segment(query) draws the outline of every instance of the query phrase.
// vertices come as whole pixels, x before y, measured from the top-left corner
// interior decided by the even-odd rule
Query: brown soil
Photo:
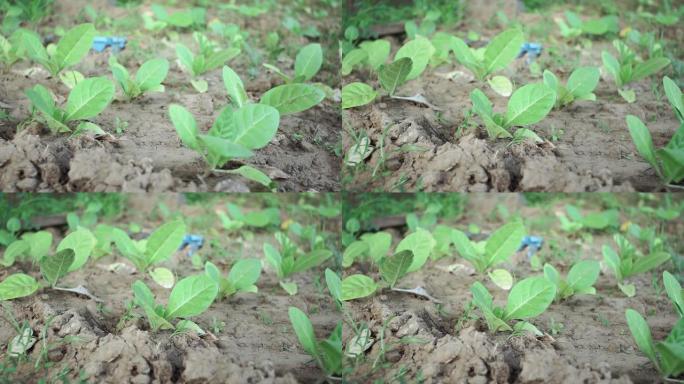
[[[651,78],[629,86],[636,90],[637,102],[629,105],[618,95],[612,80],[604,73],[596,90],[597,102],[577,102],[561,110],[553,110],[542,122],[529,127],[547,141],[539,145],[530,143],[512,144],[506,139],[492,140],[487,138],[478,116],[466,121],[463,114],[471,108],[470,93],[475,87],[483,90],[492,101],[496,112],[504,112],[508,100],[494,93],[486,83],[479,82],[451,56],[453,63],[427,69],[420,77],[400,87],[397,94],[404,97],[421,94],[439,110],[411,102],[384,97],[369,105],[343,111],[344,128],[357,134],[365,132],[376,149],[366,162],[355,169],[344,167],[346,188],[353,190],[497,192],[516,191],[584,192],[593,191],[656,191],[664,187],[653,170],[637,153],[626,126],[625,117],[629,114],[636,115],[646,123],[657,146],[665,144],[679,126],[666,98],[656,98],[651,89]],[[609,41],[594,41],[590,48],[572,47],[556,36],[557,28],[549,15],[519,13],[517,19],[530,29],[528,39],[543,42],[544,51],[539,59],[542,68],[549,68],[565,82],[572,69],[580,65],[601,66],[601,50],[614,51]],[[471,30],[481,32],[487,40],[503,29],[488,22],[495,17],[479,7],[471,7],[471,13],[459,28],[460,32]],[[531,76],[524,59],[519,59],[501,74],[509,77],[517,87],[542,80]],[[379,88],[374,76],[364,71],[355,71],[343,82],[370,81]],[[550,36],[535,32],[534,26],[544,22],[551,23]],[[469,124],[481,125],[474,129],[464,129],[460,135],[456,134],[458,127]],[[401,45],[402,41],[388,37],[392,43],[394,53]],[[343,140],[345,149],[354,144],[346,133]],[[384,163],[379,174],[373,176],[372,172],[383,159]],[[558,141],[548,141],[562,130]],[[660,74],[653,77],[653,83],[662,78]],[[384,147],[384,159],[381,153],[379,147]],[[549,57],[549,49],[554,51],[553,57]]]
[[[68,89],[37,66],[27,62],[19,62],[7,73],[0,74],[0,105],[10,113],[11,121],[0,121],[0,188],[6,192],[23,191],[210,191],[227,192],[248,191],[259,187],[240,178],[223,174],[209,174],[201,156],[182,145],[168,117],[168,105],[172,103],[182,104],[194,114],[201,130],[209,129],[220,109],[228,102],[219,69],[201,76],[209,83],[208,93],[199,94],[189,85],[189,75],[182,72],[176,62],[175,41],[165,41],[144,30],[136,31],[117,31],[128,36],[130,48],[119,55],[119,61],[129,68],[137,68],[146,58],[161,57],[169,59],[171,66],[165,85],[166,92],[146,95],[131,102],[115,101],[93,121],[115,136],[110,140],[96,140],[85,137],[73,138],[63,135],[54,135],[36,126],[27,127],[21,122],[30,117],[30,104],[23,92],[39,82],[51,89],[62,105],[68,94]],[[280,191],[339,191],[339,160],[333,151],[340,139],[340,118],[336,101],[327,99],[322,104],[308,111],[282,118],[278,134],[271,143],[246,162],[262,170],[277,182]],[[255,38],[265,35],[279,25],[284,11],[279,9],[251,20],[234,13],[219,13],[222,22],[239,24]],[[243,55],[229,63],[242,77],[250,96],[256,100],[263,92],[281,82],[276,76],[261,69],[257,78],[247,77],[248,60]],[[54,16],[43,24],[44,31],[59,24],[66,28],[76,23],[75,19],[87,1],[56,1]],[[87,76],[111,76],[107,63],[109,52],[97,53],[93,51],[75,69]],[[120,17],[129,17],[142,10],[114,8],[108,1],[94,1],[96,10],[108,15],[116,14]],[[279,30],[289,55],[293,55],[307,40]],[[333,18],[317,20],[303,12],[302,25],[314,24],[323,32],[337,27],[328,25]],[[336,65],[327,65],[314,81],[329,83],[336,80]],[[178,39],[191,46],[195,46],[191,32],[181,32]],[[116,134],[116,126],[127,123],[125,132]],[[293,59],[285,59],[278,65],[291,66]],[[225,167],[234,169],[241,164],[233,163]],[[218,16],[209,11],[208,19]]]

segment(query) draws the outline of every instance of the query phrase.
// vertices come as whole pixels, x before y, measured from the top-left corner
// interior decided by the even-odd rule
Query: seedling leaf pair
[[[327,339],[317,340],[315,336],[313,326],[306,314],[296,307],[290,307],[288,313],[291,324],[300,343],[305,351],[314,358],[321,369],[329,376],[337,374],[342,371],[342,324],[340,321]]]
[[[468,237],[462,232],[454,229],[451,235],[453,243],[460,256],[471,262],[477,271],[482,273],[497,265],[506,261],[517,251],[526,232],[523,223],[517,220],[506,224],[495,231],[487,240],[483,248],[472,243]]]
[[[669,142],[664,147],[656,149],[649,130],[638,117],[629,114],[626,118],[629,131],[637,151],[654,169],[663,181],[667,183],[678,182],[684,179],[684,123],[682,123]]]
[[[91,122],[83,121],[97,116],[109,105],[114,95],[114,86],[106,77],[95,77],[80,81],[70,92],[64,109],[57,107],[54,98],[48,89],[39,84],[27,90],[26,94],[31,102],[34,109],[39,111],[47,126],[54,132],[70,132],[72,123],[78,123],[75,129],[77,133],[86,130],[102,130]]]
[[[66,33],[53,49],[44,47],[42,43],[39,35],[32,31],[26,30],[21,30],[20,34],[20,38],[23,50],[28,58],[42,65],[54,76],[66,68],[77,64],[86,56],[91,47],[96,31],[92,24],[81,24],[69,30]]]
[[[562,85],[557,78],[552,72],[545,70],[543,74],[545,84],[556,92],[556,108],[560,108],[570,104],[577,100],[585,100],[596,101],[596,96],[593,92],[598,84],[600,77],[600,73],[597,67],[579,67],[573,71],[568,80],[566,85]]]
[[[277,67],[269,64],[264,64],[265,67],[273,71],[277,74],[287,83],[300,83],[311,80],[321,69],[323,61],[323,51],[321,45],[317,43],[311,43],[300,49],[296,56],[294,66],[294,77],[290,77]]]
[[[490,138],[509,137],[513,137],[508,129],[515,126],[528,126],[536,123],[542,120],[551,110],[556,102],[556,92],[551,88],[544,84],[528,84],[516,90],[511,96],[508,102],[507,112],[503,115],[499,114],[494,114],[492,104],[488,97],[479,89],[474,89],[471,93],[470,97],[473,105],[473,111],[480,116],[483,121],[488,134]]]
[[[593,286],[597,280],[600,273],[600,265],[597,261],[589,260],[584,260],[573,265],[568,273],[567,278],[564,279],[556,269],[551,264],[544,264],[544,276],[556,286],[556,301],[564,300],[576,294],[595,294],[596,290]]]
[[[129,99],[133,99],[147,92],[163,92],[165,87],[161,84],[168,74],[169,62],[165,59],[151,59],[142,64],[138,70],[134,78],[130,76],[126,68],[118,63],[115,56],[111,56],[109,62],[110,68],[114,77],[122,89],[125,95]]]
[[[628,296],[633,296],[635,292],[635,288],[633,284],[623,285],[624,280],[632,276],[647,272],[656,268],[670,259],[671,255],[665,251],[657,250],[647,255],[643,255],[630,243],[621,234],[617,234],[613,237],[619,248],[619,252],[614,252],[616,251],[607,244],[602,247],[603,258],[604,262],[613,272],[620,288]]]
[[[625,315],[628,327],[638,347],[652,362],[663,377],[670,377],[675,378],[684,372],[684,318],[680,317],[666,339],[655,343],[647,322],[638,312],[632,309],[627,309]]]
[[[255,284],[259,278],[261,273],[261,262],[257,259],[239,259],[232,267],[227,277],[221,276],[220,270],[212,263],[207,261],[205,265],[205,272],[219,287],[219,297],[227,297],[240,292],[247,292],[256,293],[258,289]]]
[[[478,80],[483,80],[492,73],[503,69],[513,62],[520,52],[520,48],[524,42],[524,34],[518,29],[510,29],[502,32],[493,38],[484,50],[484,52],[471,49],[461,38],[453,37],[453,51],[458,61],[472,72]]]
[[[660,71],[665,68],[670,64],[670,60],[664,57],[657,57],[651,58],[645,61],[640,61],[632,50],[624,43],[616,39],[613,44],[619,54],[619,59],[616,59],[613,55],[606,51],[602,51],[602,59],[604,67],[613,79],[619,92],[623,98],[630,103],[635,101],[634,91],[625,89],[623,87],[633,82],[644,79]]]
[[[176,252],[181,245],[186,232],[185,224],[179,220],[175,220],[164,224],[152,233],[147,240],[138,242],[131,240],[127,233],[120,229],[114,228],[112,236],[114,241],[121,254],[132,262],[139,271],[146,271],[149,267],[167,260],[172,254]]]

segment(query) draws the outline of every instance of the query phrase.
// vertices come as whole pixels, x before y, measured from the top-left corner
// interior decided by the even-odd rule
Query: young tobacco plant
[[[517,220],[506,224],[498,229],[484,242],[474,243],[469,239],[465,233],[454,229],[451,234],[453,243],[459,255],[470,262],[479,273],[483,273],[495,266],[506,261],[518,250],[526,232],[522,221]]]
[[[219,287],[218,297],[221,298],[230,296],[240,292],[248,292],[255,293],[259,291],[255,284],[259,279],[261,272],[261,261],[257,259],[248,259],[239,259],[232,267],[226,278],[222,276],[220,271],[216,265],[208,261],[205,264],[205,272]]]
[[[197,28],[205,26],[206,12],[206,8],[196,7],[179,11],[169,14],[165,8],[158,4],[153,4],[151,7],[152,13],[157,20],[152,19],[150,15],[144,14],[143,17],[147,26],[148,25],[151,29],[157,30],[166,28],[168,26],[179,28]]]
[[[595,36],[600,36],[609,33],[615,33],[619,32],[618,17],[614,15],[606,16],[598,19],[582,20],[579,15],[571,11],[565,11],[565,16],[567,23],[560,17],[554,19],[555,23],[559,26],[560,30],[561,36],[568,39],[573,39],[579,37],[584,34]]]
[[[599,69],[595,67],[579,67],[573,71],[568,80],[566,85],[562,85],[556,76],[548,70],[545,70],[543,74],[544,83],[556,92],[556,108],[561,108],[571,104],[577,100],[585,100],[596,101],[596,96],[593,92],[598,84],[600,77]]]
[[[339,289],[333,288],[338,284],[331,275],[332,284],[327,280],[329,289],[337,301],[342,302],[366,297],[371,295],[381,288],[372,278],[363,274],[353,274],[339,281]],[[414,261],[414,253],[410,250],[401,250],[390,256],[383,257],[379,263],[379,268],[380,276],[387,287],[393,289],[398,281],[409,272],[411,266]]]
[[[134,99],[148,92],[164,92],[165,88],[162,84],[168,74],[169,66],[168,60],[164,59],[152,59],[143,63],[136,73],[135,78],[131,76],[125,67],[118,63],[115,56],[111,56],[109,60],[109,65],[112,73],[128,100]]]
[[[335,328],[327,339],[317,340],[314,331],[313,326],[307,315],[302,311],[295,307],[289,307],[288,313],[291,324],[301,345],[306,352],[313,357],[318,365],[325,373],[329,377],[337,375],[342,371],[343,352],[342,351],[342,322],[338,322]]]
[[[559,220],[561,225],[561,229],[563,232],[576,233],[586,229],[598,231],[605,230],[612,228],[616,228],[619,224],[619,215],[618,211],[613,209],[597,212],[592,212],[584,216],[579,209],[573,205],[567,204],[565,207],[566,213],[560,212],[555,213]]]
[[[69,272],[75,260],[75,253],[73,249],[69,248],[57,252],[51,256],[46,255],[41,258],[39,262],[41,273],[45,282],[42,284],[37,281],[32,276],[22,273],[15,273],[8,276],[0,283],[0,300],[9,300],[29,296],[44,287],[55,288],[58,280]]]
[[[568,272],[567,278],[564,279],[556,269],[551,264],[544,264],[544,276],[556,286],[556,301],[562,301],[576,294],[586,294],[595,295],[596,290],[593,286],[599,277],[600,271],[600,266],[599,262],[592,260],[586,260],[575,263]]]
[[[135,298],[135,304],[143,309],[148,319],[151,328],[155,331],[161,329],[173,329],[177,331],[193,331],[203,335],[202,329],[195,323],[184,318],[196,316],[206,311],[216,298],[219,291],[219,286],[212,278],[204,274],[182,278],[172,289],[166,306],[158,305],[152,292],[144,282],[136,280],[132,287]],[[173,325],[172,321],[178,318],[184,319]]]
[[[521,47],[524,42],[524,36],[522,31],[518,29],[510,29],[500,33],[492,39],[486,47],[478,49],[471,49],[461,38],[453,37],[452,48],[454,53],[458,61],[464,66],[471,71],[478,80],[483,80],[493,73],[507,67],[519,55]]]
[[[654,342],[649,326],[645,319],[636,311],[632,309],[627,309],[625,315],[628,327],[638,347],[649,359],[664,378],[675,378],[684,372],[684,318],[680,317],[667,337],[663,341]]]
[[[556,295],[556,286],[544,277],[531,277],[521,280],[512,287],[508,296],[506,307],[495,307],[493,303],[493,297],[484,285],[476,281],[471,287],[473,302],[483,315],[490,331],[494,332],[503,331],[512,331],[516,332],[529,331],[536,335],[543,335],[535,326],[526,320],[533,318],[543,313],[553,301]],[[518,321],[511,326],[513,319]]]
[[[602,249],[604,264],[615,274],[619,289],[629,297],[634,296],[636,292],[634,284],[625,284],[625,279],[654,269],[671,259],[671,254],[664,251],[656,251],[647,255],[643,254],[623,236],[620,234],[614,234],[614,240],[618,247],[618,252],[608,245],[603,245]]]
[[[197,77],[207,72],[218,68],[241,53],[240,49],[236,47],[224,48],[219,48],[215,43],[210,41],[205,35],[195,32],[193,36],[199,47],[199,52],[196,56],[188,47],[181,43],[176,43],[176,52],[181,68],[187,72],[192,76],[191,83],[196,90],[201,93],[206,92],[208,85],[205,80],[197,79]]]
[[[275,135],[279,126],[281,116],[301,112],[319,104],[325,97],[323,91],[310,84],[289,84],[277,86],[263,94],[259,103],[254,103],[249,99],[241,79],[231,68],[223,66],[223,80],[231,103],[222,109],[210,130],[205,134],[200,133],[195,120],[191,113],[180,105],[172,104],[169,108],[169,116],[183,144],[200,153],[208,164],[211,170],[217,170],[232,160],[240,158],[247,158],[253,156],[253,150],[265,147]],[[226,172],[235,173],[270,187],[272,182],[265,174],[250,166],[243,166],[238,169]]]
[[[25,92],[31,102],[34,110],[38,110],[48,128],[55,133],[71,132],[80,133],[86,131],[103,132],[102,128],[86,119],[95,117],[107,107],[113,98],[115,90],[114,86],[106,77],[95,77],[82,80],[76,84],[69,94],[64,109],[58,107],[50,91],[39,83]]]
[[[166,260],[178,250],[183,241],[186,231],[186,226],[182,221],[176,220],[164,224],[155,230],[147,239],[136,241],[132,240],[125,231],[115,228],[112,231],[112,238],[120,253],[126,258],[131,261],[140,272],[146,271],[151,267]]]
[[[295,295],[298,289],[297,284],[286,280],[296,273],[312,268],[321,264],[332,256],[332,252],[326,249],[314,249],[307,253],[301,250],[291,239],[281,232],[276,232],[275,237],[280,246],[280,251],[269,243],[264,243],[263,249],[265,257],[269,264],[273,267],[277,274],[280,286],[291,295]]]
[[[73,66],[80,62],[87,54],[91,47],[96,31],[92,24],[81,24],[69,30],[59,41],[56,46],[50,44],[47,48],[43,46],[40,36],[32,31],[20,29],[20,39],[23,51],[26,57],[33,61],[38,63],[47,69],[53,76],[57,76],[63,69]]]
[[[636,100],[635,91],[623,88],[630,83],[644,79],[662,70],[670,64],[670,60],[664,57],[656,57],[643,61],[637,57],[636,53],[620,40],[616,40],[612,43],[620,56],[616,59],[613,55],[606,51],[602,51],[602,59],[604,67],[614,80],[619,93],[627,102],[631,103]]]
[[[534,132],[526,128],[517,129],[514,135],[509,132],[509,128],[528,126],[539,122],[549,113],[556,103],[556,91],[545,84],[538,83],[526,85],[514,91],[508,102],[507,112],[503,114],[495,114],[490,100],[480,89],[474,89],[471,93],[470,98],[473,105],[473,110],[483,121],[488,134],[490,138],[531,138],[537,141],[542,141]]]
[[[294,66],[294,76],[287,76],[282,70],[275,66],[270,64],[264,63],[263,66],[274,72],[284,80],[286,84],[296,83],[300,83],[311,80],[320,70],[323,62],[323,53],[321,45],[317,43],[311,43],[300,49],[296,56]]]
[[[668,143],[663,147],[656,149],[649,130],[639,118],[629,114],[626,118],[629,131],[637,151],[653,168],[662,181],[666,183],[677,183],[684,180],[684,123],[682,123]]]

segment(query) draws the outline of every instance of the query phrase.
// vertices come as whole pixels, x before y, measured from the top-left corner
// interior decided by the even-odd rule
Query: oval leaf
[[[66,113],[67,111],[66,121],[80,120],[94,117],[104,110],[110,104],[115,92],[115,87],[106,77],[96,77],[79,81],[69,94],[66,106]]]
[[[520,88],[513,93],[509,101],[504,125],[505,127],[516,126],[524,126],[536,123],[542,120],[554,106],[556,99],[556,92],[544,84],[539,83],[537,84],[529,84]]]
[[[288,84],[275,87],[263,94],[260,103],[274,107],[283,115],[297,113],[312,108],[321,102],[325,97],[325,93],[316,86],[305,84]]]
[[[28,296],[39,290],[40,286],[34,278],[28,275],[21,273],[17,273],[9,276],[0,283],[0,300],[8,300]]]
[[[364,83],[359,82],[356,82],[346,85],[342,89],[342,109],[346,109],[365,105],[371,103],[377,96],[377,92],[370,86]]]
[[[45,279],[50,285],[54,287],[59,279],[68,273],[70,267],[73,263],[75,259],[75,254],[73,249],[65,249],[52,256],[45,256],[40,261],[40,269]]]
[[[312,43],[307,45],[300,50],[296,56],[294,69],[296,78],[301,81],[307,81],[314,77],[317,74],[321,67],[323,59],[323,52],[320,44],[316,43]]]
[[[198,315],[205,311],[213,302],[217,295],[218,291],[218,285],[208,276],[203,274],[184,278],[177,283],[170,295],[166,311],[166,318],[169,319],[181,317],[189,317]]]
[[[366,297],[374,293],[377,288],[377,284],[370,277],[360,274],[356,274],[347,277],[342,280],[341,287],[341,300],[346,301]]]
[[[521,320],[537,316],[545,311],[547,307],[551,304],[556,294],[556,289],[555,285],[544,277],[540,276],[527,278],[516,284],[510,291],[504,317],[506,321],[514,319]]]

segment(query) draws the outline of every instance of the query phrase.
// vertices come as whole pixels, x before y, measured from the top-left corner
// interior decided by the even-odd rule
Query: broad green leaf
[[[622,81],[620,75],[620,65],[616,58],[606,51],[602,51],[602,58],[603,64],[606,69],[612,76],[618,88],[622,87]]]
[[[323,53],[321,45],[317,43],[312,43],[303,47],[296,56],[294,68],[295,72],[295,77],[301,79],[301,81],[307,81],[313,78],[321,68],[323,60]]]
[[[175,332],[188,333],[194,333],[201,336],[207,333],[203,330],[202,330],[200,326],[194,322],[186,319],[183,319],[178,322],[175,327]]]
[[[230,283],[239,291],[246,289],[256,283],[260,276],[261,272],[261,260],[249,258],[247,259],[242,259],[236,262],[232,267],[227,278]]]
[[[353,71],[354,67],[368,60],[368,56],[367,52],[361,49],[353,49],[346,54],[342,59],[341,68],[340,72],[342,76],[347,76]]]
[[[513,285],[513,277],[507,270],[503,269],[495,269],[487,273],[494,284],[500,288],[504,290],[509,290]]]
[[[392,237],[388,232],[381,231],[371,234],[364,234],[360,240],[368,244],[368,252],[371,259],[375,262],[379,262],[381,258],[387,255],[387,253],[391,247]]]
[[[642,123],[640,119],[632,115],[627,115],[626,120],[630,134],[637,150],[642,157],[657,171],[660,171],[656,157],[655,148],[648,128]]]
[[[666,292],[672,303],[680,318],[684,317],[684,293],[680,284],[676,278],[668,271],[663,271],[663,284],[665,288]]]
[[[586,260],[575,263],[568,273],[567,280],[567,285],[575,291],[581,291],[592,287],[597,280],[600,273],[600,266],[598,262],[593,260]]]
[[[197,139],[198,131],[196,122],[193,116],[188,110],[181,106],[176,104],[171,104],[169,107],[169,116],[182,142],[191,149],[198,150],[199,148]]]
[[[279,277],[283,277],[282,270],[282,257],[279,251],[269,243],[264,243],[263,248],[263,252],[266,259],[272,266],[276,271]]]
[[[216,69],[222,66],[227,62],[240,54],[241,50],[238,48],[229,48],[213,52],[207,57],[203,67],[200,73],[203,73],[212,70]]]
[[[30,243],[25,240],[16,240],[11,243],[4,251],[3,258],[0,262],[3,266],[7,267],[12,266],[17,259],[21,256],[29,253],[30,249]]]
[[[206,80],[200,79],[191,79],[191,84],[195,90],[199,93],[203,93],[207,92],[208,88],[208,83]]]
[[[316,344],[316,340],[312,324],[306,314],[296,307],[289,307],[288,314],[291,324],[300,343],[306,352],[313,356],[317,356]]]
[[[51,232],[45,231],[40,231],[32,233],[26,233],[22,235],[22,239],[26,241],[30,246],[29,253],[30,256],[33,261],[39,261],[41,258],[49,253],[52,243],[53,236]]]
[[[381,261],[379,270],[382,278],[389,284],[390,288],[394,287],[398,280],[406,274],[413,261],[413,252],[410,250],[402,250],[391,256],[386,257]]]
[[[365,105],[371,103],[377,96],[377,92],[370,86],[364,83],[357,82],[345,85],[342,89],[342,109],[346,109]]]
[[[241,145],[222,138],[208,135],[199,135],[196,139],[201,147],[209,152],[209,154],[215,158],[229,159],[240,158],[246,158],[254,156],[253,152]],[[211,164],[214,166],[223,164]]]
[[[5,278],[0,284],[0,301],[7,300],[28,296],[34,293],[40,288],[40,284],[31,276],[21,273],[15,273]]]
[[[163,267],[159,267],[152,269],[149,273],[150,277],[158,284],[164,288],[168,289],[172,288],[175,282],[175,277],[172,271],[167,268]]]
[[[405,80],[411,80],[416,78],[421,75],[426,68],[432,55],[434,54],[435,50],[431,43],[428,39],[421,36],[417,36],[416,39],[409,41],[400,48],[395,55],[394,62],[402,58],[407,57],[412,60],[412,65],[411,70]]]
[[[680,122],[684,122],[684,99],[682,95],[682,92],[677,85],[673,80],[666,76],[663,79],[663,84],[665,93]]]
[[[521,47],[524,42],[524,36],[521,30],[515,29],[509,29],[495,36],[489,44],[488,44],[484,53],[484,65],[487,73],[491,73],[497,71],[506,67],[517,57],[520,52]]]
[[[260,102],[262,104],[269,105],[277,109],[281,115],[286,115],[301,112],[311,108],[320,103],[325,97],[325,93],[317,87],[309,84],[285,84],[273,88],[262,95]]]
[[[149,266],[166,260],[174,253],[176,252],[182,243],[186,230],[185,224],[180,220],[176,220],[164,224],[153,232],[148,239],[145,252],[146,261]]]
[[[600,73],[597,67],[579,67],[572,72],[567,82],[567,90],[576,97],[592,93],[598,84],[600,77]]]
[[[295,261],[292,267],[292,273],[300,272],[311,268],[321,264],[322,263],[332,256],[332,252],[326,249],[318,249],[310,252],[304,255],[299,256]]]
[[[174,329],[174,326],[157,311],[157,307],[161,311],[161,306],[158,307],[155,302],[153,294],[146,284],[139,280],[136,280],[132,286],[135,298],[135,301],[138,306],[142,307],[147,317],[151,327],[155,331],[159,329]]]
[[[169,62],[165,59],[160,58],[156,59],[152,59],[145,62],[139,69],[136,74],[135,79],[137,85],[142,92],[150,91],[161,84],[167,76],[169,68]]]
[[[505,310],[505,320],[513,320],[511,319],[522,320],[538,316],[545,311],[552,302],[556,294],[556,289],[555,285],[544,277],[531,277],[523,280],[514,285],[509,294],[507,304]]]
[[[393,62],[393,63],[386,65],[380,67],[378,75],[381,86],[387,91],[390,96],[392,96],[398,87],[404,83],[411,72],[413,64],[412,59],[408,57],[404,57]]]
[[[85,264],[92,252],[97,242],[97,240],[93,234],[87,228],[78,228],[77,230],[67,235],[60,243],[57,248],[57,252],[67,249],[72,249],[75,254],[74,260],[67,271],[71,272],[80,268]]]
[[[77,64],[79,62],[86,56],[92,45],[96,32],[95,27],[91,24],[81,24],[69,30],[60,40],[57,45],[55,59],[60,69]]]
[[[244,87],[243,83],[241,79],[237,73],[233,71],[230,67],[224,65],[222,74],[223,80],[224,85],[230,98],[232,102],[237,108],[241,108],[247,104],[249,100]]]
[[[612,269],[619,283],[623,278],[621,271],[621,262],[619,257],[615,251],[609,246],[604,244],[602,248],[602,253],[604,262],[608,267]]]
[[[361,274],[354,274],[343,279],[341,285],[341,297],[343,301],[348,301],[369,296],[377,290],[377,285],[372,278]]]
[[[21,29],[19,34],[21,43],[27,57],[41,64],[42,65],[47,66],[50,59],[46,50],[41,41],[40,36],[36,33],[29,30]]]
[[[179,42],[176,46],[176,53],[178,57],[181,67],[193,75],[198,75],[193,70],[194,54],[184,45]]]
[[[352,265],[356,258],[360,256],[369,252],[369,246],[366,242],[362,241],[354,241],[348,245],[345,249],[343,253],[343,267],[347,268]]]
[[[521,221],[517,221],[517,220],[506,224],[498,229],[488,238],[485,246],[486,260],[487,268],[505,261],[513,255],[517,251],[526,232],[524,226]]]
[[[562,281],[560,274],[552,265],[548,263],[543,266],[544,277],[555,285],[556,285],[558,291],[560,289]]]
[[[424,265],[432,251],[436,243],[430,232],[423,229],[419,229],[415,232],[410,234],[400,241],[395,250],[397,253],[404,250],[409,250],[413,252],[413,259],[408,271],[409,273],[417,270]]]
[[[326,268],[325,273],[325,278],[327,287],[332,297],[338,302],[342,301],[341,284],[341,280],[339,276],[335,272],[328,268]]]
[[[187,277],[179,281],[173,289],[170,295],[166,311],[166,319],[195,316],[202,313],[212,304],[218,293],[218,287],[215,283],[209,276],[203,274]]]
[[[248,179],[256,182],[270,189],[273,183],[270,177],[258,169],[248,165],[244,165],[240,167],[229,171],[231,173],[238,174]]]
[[[512,94],[513,90],[513,85],[507,77],[503,76],[495,76],[488,80],[490,87],[498,94],[504,97],[508,97]]]
[[[541,83],[529,84],[522,87],[515,91],[510,98],[504,124],[504,127],[517,126],[524,126],[536,123],[540,121],[548,114],[555,104],[556,98],[556,94],[554,90]]]
[[[544,70],[543,75],[543,81],[545,85],[557,92],[558,92],[559,86],[559,81],[555,74],[548,70]]]
[[[290,296],[292,296],[296,295],[298,291],[298,287],[296,283],[292,282],[288,282],[280,281],[279,284]]]
[[[473,297],[473,301],[480,309],[493,310],[493,298],[489,292],[483,284],[478,281],[473,283],[470,289]]]
[[[668,183],[673,182],[678,182],[684,179],[684,147],[675,149],[666,147],[657,150],[657,154],[662,163],[663,171],[665,179]]]
[[[234,123],[231,127],[235,130],[224,132],[224,138],[248,149],[259,149],[265,147],[275,135],[278,129],[280,121],[280,116],[277,109],[268,105],[260,104],[248,104],[233,112]]]
[[[621,291],[628,297],[634,297],[636,293],[636,288],[634,284],[626,284],[618,283],[618,286]]]
[[[625,315],[628,327],[638,347],[651,361],[657,364],[657,359],[649,326],[643,317],[636,311],[632,309],[626,309]]]
[[[635,102],[636,100],[636,94],[634,90],[632,89],[625,89],[619,88],[618,91],[619,95],[626,101],[631,104]]]
[[[664,375],[670,377],[678,377],[684,370],[684,343],[681,339],[675,342],[660,342],[656,344],[655,348],[660,358],[661,363],[660,366]],[[678,324],[682,322],[681,319]]]
[[[459,255],[470,262],[475,263],[479,257],[478,258],[478,253],[465,233],[461,231],[457,230],[453,230],[451,235],[453,244],[457,251]]]
[[[637,64],[634,69],[632,76],[633,81],[637,81],[643,79],[652,75],[660,71],[666,67],[670,64],[670,60],[663,57],[659,57],[650,59],[642,63]]]
[[[458,61],[467,68],[473,72],[479,78],[485,74],[481,73],[484,71],[483,65],[473,54],[473,52],[463,40],[459,38],[455,38],[452,43],[453,45],[452,49]]]
[[[66,121],[80,120],[95,117],[107,107],[113,98],[115,91],[114,85],[105,77],[95,77],[86,79],[78,83],[70,93],[67,100],[66,109]]]
[[[33,88],[26,90],[26,95],[32,103],[33,107],[48,117],[53,118],[56,109],[55,102],[49,90],[40,84],[36,84]]]
[[[649,271],[670,260],[671,256],[669,253],[662,251],[657,251],[651,254],[637,258],[632,266],[630,276],[635,275]]]
[[[389,41],[382,39],[371,41],[364,41],[359,45],[360,49],[367,53],[368,61],[372,69],[377,70],[381,65],[385,63],[390,54],[391,49],[391,45]]]
[[[53,287],[54,287],[59,279],[68,273],[70,267],[74,261],[75,255],[73,249],[65,249],[51,256],[44,256],[40,261],[40,269],[43,276],[48,283]]]
[[[70,89],[73,89],[77,84],[85,79],[85,78],[80,72],[76,71],[64,71],[59,74],[60,81],[66,86]]]

